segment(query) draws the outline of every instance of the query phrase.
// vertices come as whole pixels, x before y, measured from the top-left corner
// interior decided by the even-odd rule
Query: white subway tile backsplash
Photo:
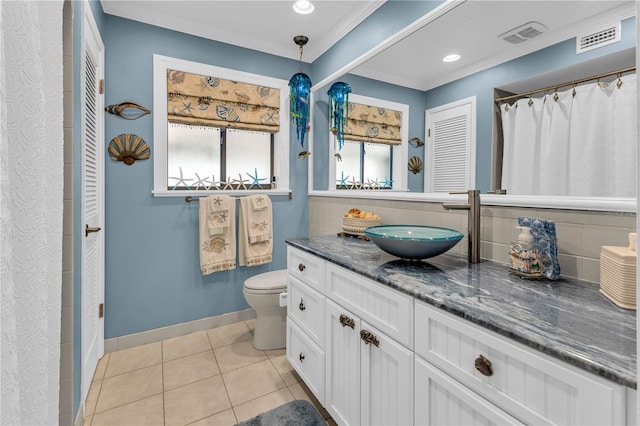
[[[513,208],[497,206],[483,206],[481,224],[481,257],[508,264],[509,243],[517,238],[519,231],[515,229],[518,216],[540,217],[556,222],[559,256],[563,275],[570,276],[589,281],[599,282],[599,256],[602,245],[627,245],[629,231],[634,233],[636,214],[622,213],[526,208]],[[455,229],[467,236],[468,230],[468,216],[466,211],[443,211],[441,203],[318,197],[310,197],[310,236],[331,234],[341,227],[342,213],[352,207],[374,212],[380,215],[384,224],[401,224],[406,223],[439,226]],[[454,248],[454,252],[467,253],[467,239],[465,238]],[[331,219],[321,211],[341,213]]]

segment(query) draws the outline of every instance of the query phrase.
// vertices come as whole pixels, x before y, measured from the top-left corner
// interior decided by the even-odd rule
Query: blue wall
[[[636,33],[635,18],[630,18],[622,21],[622,41],[577,55],[575,51],[575,39],[573,38],[550,47],[477,73],[431,90],[425,93],[425,103],[426,109],[435,107],[472,96],[476,96],[477,113],[476,168],[476,187],[483,192],[489,191],[491,186],[492,124],[493,116],[494,88],[498,88],[507,84],[548,72],[554,71],[592,59],[603,56],[626,49],[636,47]]]
[[[153,186],[153,118],[150,114],[133,122],[107,113],[105,122],[107,143],[120,133],[133,133],[142,137],[152,148],[152,160],[136,162],[132,167],[106,158],[106,212],[105,339],[120,336],[249,308],[241,292],[245,279],[254,274],[286,267],[286,247],[284,239],[308,235],[307,163],[296,158],[297,150],[292,147],[290,158],[292,201],[286,196],[273,196],[274,234],[274,262],[257,267],[238,267],[234,270],[203,276],[199,268],[198,235],[198,203],[186,203],[183,198],[154,198],[151,193]],[[130,100],[148,107],[153,105],[153,82],[152,75],[153,53],[287,80],[299,67],[295,61],[175,32],[129,20],[106,15],[104,38],[107,47],[106,64],[106,105]]]
[[[424,92],[378,81],[354,75],[349,73],[339,80],[350,84],[353,94],[372,97],[385,100],[409,105],[409,138],[416,137],[424,139],[425,118],[424,113]],[[313,155],[310,157],[314,163],[314,189],[326,191],[328,182],[328,155],[330,142],[328,120],[328,97],[327,93],[329,86],[316,91],[314,95],[314,111],[313,124],[314,144]],[[398,172],[408,174],[408,186],[411,191],[423,191],[423,173],[415,175],[407,171],[406,167]],[[408,158],[414,155],[423,157],[424,147],[416,148],[409,146]]]

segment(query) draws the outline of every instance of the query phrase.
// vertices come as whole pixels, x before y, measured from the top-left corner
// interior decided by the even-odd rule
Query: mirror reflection
[[[475,154],[475,187],[485,193],[502,188],[502,170],[503,144],[497,136],[502,133],[500,114],[494,99],[510,94],[516,94],[635,65],[635,10],[633,2],[625,1],[610,2],[598,1],[511,2],[467,1],[350,71],[339,79],[350,83],[354,93],[381,98],[406,103],[411,110],[410,137],[419,137],[425,141],[425,147],[408,147],[408,158],[415,155],[424,160],[424,172],[414,177],[404,164],[404,174],[408,173],[408,189],[413,192],[429,191],[429,154],[434,146],[424,116],[425,111],[472,96],[476,98],[475,121],[476,127]],[[601,32],[613,33],[611,40],[583,51],[577,50],[576,45]],[[579,193],[580,196],[606,196],[635,197],[634,189],[616,193],[599,191],[595,193]],[[625,165],[620,167],[628,180],[634,180],[635,172]],[[458,62],[443,62],[442,58],[451,53],[460,54]],[[314,149],[322,148],[323,142],[318,130],[314,135]],[[535,175],[522,172],[524,180],[535,179]],[[544,160],[532,158],[529,164],[538,165]],[[320,151],[325,161],[333,161],[324,151]],[[542,191],[541,195],[568,195]],[[636,140],[636,136],[628,135],[625,141]],[[314,189],[323,189],[316,182],[314,173]],[[513,165],[512,170],[522,170],[521,166]],[[316,103],[316,113],[322,108]],[[314,171],[322,167],[314,164]],[[389,90],[390,86],[396,88],[396,92]],[[611,172],[613,166],[604,169]]]

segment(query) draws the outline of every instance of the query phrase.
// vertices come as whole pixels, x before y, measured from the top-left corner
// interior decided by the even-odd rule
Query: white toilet
[[[279,305],[280,294],[287,291],[287,270],[278,270],[259,274],[249,278],[244,282],[243,293],[246,301],[256,312],[257,317],[253,340],[253,346],[257,349],[262,350],[283,349],[286,344],[286,308]]]

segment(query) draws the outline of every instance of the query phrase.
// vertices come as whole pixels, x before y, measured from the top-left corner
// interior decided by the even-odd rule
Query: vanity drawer
[[[287,358],[293,367],[316,397],[323,406],[324,404],[325,354],[323,350],[310,340],[300,328],[293,321],[287,320],[287,339],[286,346]]]
[[[415,352],[420,356],[525,423],[575,425],[595,424],[620,425],[625,424],[624,387],[594,375],[505,338],[495,333],[422,302],[416,301],[415,312]],[[491,363],[490,372],[480,355]]]
[[[289,275],[288,284],[288,316],[294,318],[298,324],[309,337],[317,344],[321,347],[324,347],[324,327],[325,297],[293,277]]]
[[[288,246],[287,255],[287,266],[289,274],[297,278],[322,294],[324,294],[325,284],[325,261],[318,257],[302,251],[298,249]]]
[[[326,269],[327,282],[326,296],[332,300],[408,348],[413,349],[413,309],[414,305],[413,298],[409,296],[333,264],[327,262]]]

